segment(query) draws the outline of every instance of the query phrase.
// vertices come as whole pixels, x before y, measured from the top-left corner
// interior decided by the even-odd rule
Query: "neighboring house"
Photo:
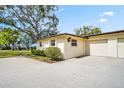
[[[53,47],[57,47],[61,49],[61,51],[63,54],[64,59],[65,59],[81,56],[89,55],[100,56],[115,57],[124,58],[124,30],[120,30],[122,31],[117,31],[104,33],[91,35],[87,36],[79,36],[71,34],[65,33],[52,36],[48,37],[42,39],[37,41],[37,49],[40,50],[44,49],[51,46]]]

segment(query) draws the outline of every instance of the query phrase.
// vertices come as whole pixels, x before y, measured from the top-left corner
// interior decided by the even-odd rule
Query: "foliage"
[[[88,35],[101,33],[101,29],[97,27],[91,26],[84,26],[81,28],[74,29],[75,34],[78,35],[82,35],[87,36]]]
[[[33,40],[32,39],[28,34],[24,33],[20,33],[19,37],[17,41],[17,45],[18,49],[30,49],[32,44],[33,44]]]
[[[57,60],[62,59],[62,55],[61,50],[57,47],[49,47],[45,49],[45,55],[53,60]]]
[[[27,34],[32,37],[32,38],[36,40],[41,38],[45,36],[49,36],[54,34],[58,34],[57,27],[59,21],[54,12],[57,10],[57,7],[53,5],[2,5],[4,6],[0,6],[0,23],[3,24],[4,24],[13,28],[18,29],[18,30]]]
[[[0,32],[0,45],[4,45],[8,48],[9,46],[9,49],[11,45],[14,49],[14,46],[19,36],[19,32],[18,32],[15,30],[13,30],[9,28],[5,28],[1,31]]]
[[[51,61],[49,57],[38,56],[34,55],[36,56],[32,55],[31,51],[25,51],[23,50],[19,51],[5,50],[0,50],[0,58],[6,58],[11,57],[18,56],[22,55],[20,56],[24,56],[35,59],[42,61],[42,62],[53,63],[53,61]]]
[[[6,50],[7,48],[7,50],[10,49],[19,49],[17,50],[27,49],[27,50],[31,48],[31,44],[32,45],[34,41],[32,39],[29,35],[24,33],[20,33],[19,31],[10,29],[11,28],[5,28],[1,30],[0,33],[0,49]]]
[[[97,27],[93,27],[91,30],[90,34],[97,34],[101,33],[101,29]]]
[[[33,55],[44,56],[45,56],[44,50],[31,50],[31,52]]]

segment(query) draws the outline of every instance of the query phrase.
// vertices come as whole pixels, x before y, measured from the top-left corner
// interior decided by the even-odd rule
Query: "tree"
[[[15,44],[16,43],[19,36],[19,32],[18,32],[15,30],[13,30],[9,28],[4,28],[4,29],[0,31],[0,45],[5,46],[7,50],[8,49],[9,49],[13,48],[14,50]]]
[[[55,12],[56,9],[57,11],[57,7],[53,5],[6,5],[4,6],[0,6],[0,24],[4,24],[10,27],[17,29],[17,30],[25,33],[32,37],[32,38],[36,40],[46,36],[50,36],[51,35],[56,34],[58,33],[57,28],[58,23],[59,21],[54,12]]]
[[[91,34],[96,34],[101,33],[101,29],[97,27],[94,27],[91,31],[90,35]]]
[[[75,34],[78,35],[86,35],[87,36],[88,35],[101,33],[101,29],[97,27],[91,26],[83,26],[82,28],[78,28],[74,29]]]
[[[28,34],[24,33],[20,33],[20,35],[17,41],[17,45],[18,49],[24,49],[22,48],[29,49],[30,49],[32,44],[33,44],[33,40],[32,39]]]
[[[75,34],[77,35],[81,35],[82,33],[82,28],[78,28],[80,29],[74,29]]]

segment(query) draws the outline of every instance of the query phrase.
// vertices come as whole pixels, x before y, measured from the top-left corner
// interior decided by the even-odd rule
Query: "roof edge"
[[[45,38],[50,38],[63,35],[68,35],[78,37],[83,38],[81,36],[73,34],[67,33],[62,33],[54,35],[44,37],[44,38],[39,39],[37,40],[47,39]]]
[[[124,30],[120,30],[116,31],[106,32],[103,33],[95,34],[85,36],[81,36],[73,34],[67,33],[62,33],[54,35],[48,36],[37,40],[47,39],[45,38],[50,38],[63,35],[68,35],[82,38],[87,38],[93,36],[104,35],[109,34],[120,33],[124,32]]]
[[[86,36],[81,36],[84,37],[88,37],[101,35],[112,34],[116,33],[120,33],[124,32],[124,30],[117,30],[119,31],[114,31],[101,33],[97,34],[93,34]]]

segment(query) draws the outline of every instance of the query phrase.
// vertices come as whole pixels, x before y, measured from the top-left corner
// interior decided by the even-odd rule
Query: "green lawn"
[[[23,55],[21,56],[31,55],[31,51],[27,51],[21,50],[23,51],[18,51],[6,50],[0,50],[0,58],[5,58],[9,57],[18,56]]]
[[[17,56],[24,56],[28,57],[42,61],[50,63],[54,63],[53,62],[50,58],[41,56],[37,56],[33,55],[32,54],[30,50],[26,51],[28,50],[18,50],[14,51],[10,50],[0,50],[0,58],[5,58]]]

